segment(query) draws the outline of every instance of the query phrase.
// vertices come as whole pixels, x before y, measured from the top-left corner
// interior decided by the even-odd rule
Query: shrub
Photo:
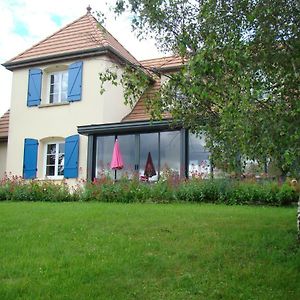
[[[70,191],[68,185],[64,182],[58,184],[51,181],[43,181],[33,180],[27,181],[19,177],[15,176],[9,177],[5,176],[0,183],[0,200],[25,201],[37,201],[58,202],[62,202],[79,201],[81,197],[81,189],[78,187]]]
[[[287,184],[279,185],[275,182],[256,182],[225,179],[211,180],[195,179],[180,181],[177,176],[175,179],[165,178],[156,183],[140,182],[137,177],[132,179],[123,178],[115,183],[111,178],[104,176],[91,182],[81,182],[70,190],[67,184],[64,182],[57,184],[51,181],[40,181],[36,180],[26,181],[20,177],[13,176],[9,177],[5,176],[0,182],[0,200],[23,201],[44,201],[53,202],[86,201],[117,202],[127,203],[138,202],[167,203],[172,201],[191,202],[201,203],[202,202],[231,204],[244,204],[289,205],[298,200],[299,191],[294,187]]]
[[[274,182],[257,183],[255,182],[248,182],[233,180],[190,180],[180,185],[176,193],[177,199],[181,201],[197,202],[223,203],[228,205],[237,204],[256,204],[279,205],[288,205],[297,201],[297,192],[287,184],[280,186]]]

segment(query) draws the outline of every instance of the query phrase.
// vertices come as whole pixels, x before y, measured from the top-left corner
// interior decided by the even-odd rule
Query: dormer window
[[[67,101],[68,93],[68,72],[66,69],[65,71],[55,72],[49,74],[49,103],[53,104],[56,103],[60,103],[66,101]]]

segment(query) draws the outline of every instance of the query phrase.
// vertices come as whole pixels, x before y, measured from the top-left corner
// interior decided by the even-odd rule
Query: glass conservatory
[[[211,171],[209,159],[209,153],[205,147],[205,140],[192,134],[187,130],[178,126],[171,125],[169,121],[159,121],[153,122],[139,121],[135,122],[82,126],[78,127],[78,133],[89,136],[88,153],[88,179],[98,178],[104,175],[119,179],[124,176],[131,178],[136,174],[142,180],[146,174],[149,181],[156,181],[162,176],[170,174],[181,178],[195,176],[195,177],[208,178]],[[116,138],[118,141],[124,165],[119,170],[115,171],[111,169],[111,162],[114,145]],[[145,170],[150,157],[152,172],[150,177]]]

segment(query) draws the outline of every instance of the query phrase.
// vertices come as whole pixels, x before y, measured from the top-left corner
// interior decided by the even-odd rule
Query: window
[[[96,177],[100,178],[103,175],[107,175],[113,178],[115,177],[115,171],[111,170],[110,165],[112,158],[113,150],[116,136],[101,136],[97,138],[96,166]],[[119,179],[125,175],[131,178],[136,168],[136,135],[119,135],[118,139],[121,151],[121,153],[124,163],[124,167],[116,172],[116,178]]]
[[[203,178],[201,179],[209,178],[209,177],[211,170],[210,162],[209,158],[210,156],[209,150],[205,148],[205,139],[206,138],[197,136],[191,133],[189,135],[189,176],[197,178]]]
[[[160,135],[160,173],[161,175],[170,173],[174,175],[179,175],[180,173],[180,132],[178,131],[167,131],[165,132],[161,132]]]
[[[153,165],[153,170],[156,174],[150,177],[149,176],[149,181],[156,181],[158,180],[159,168],[159,135],[156,131],[156,133],[146,133],[140,134],[140,149],[139,168],[139,172],[140,176],[145,176],[145,171],[149,156],[151,157]]]
[[[64,165],[65,147],[65,143],[61,142],[63,143],[55,143],[47,144],[46,147],[46,168],[45,173],[46,177],[53,178],[59,178],[63,177],[64,173]]]
[[[114,146],[115,136],[99,136],[101,137],[97,137],[97,142],[96,163],[96,177],[100,178],[104,174],[109,176],[113,178],[114,174],[111,169],[110,167],[110,163],[112,158],[113,148]]]
[[[180,148],[181,138],[180,131],[168,131],[164,132],[142,133],[133,134],[117,135],[124,164],[124,167],[116,172],[116,179],[120,179],[124,175],[131,179],[134,174],[139,175],[142,181],[146,175],[149,181],[158,181],[159,175],[171,173],[176,176],[180,176]],[[98,179],[103,174],[110,176],[114,179],[115,173],[110,167],[116,135],[109,136],[97,136],[96,153],[96,158],[95,175]],[[146,165],[149,165],[148,160],[153,162],[152,175],[145,174]]]
[[[68,91],[68,72],[67,70],[65,71],[55,72],[49,74],[49,103],[58,103],[62,102],[67,101]]]
[[[78,61],[68,65],[52,65],[43,69],[37,68],[29,69],[27,99],[27,106],[30,107],[43,105],[47,107],[50,104],[73,102],[82,100],[82,85],[83,61]]]

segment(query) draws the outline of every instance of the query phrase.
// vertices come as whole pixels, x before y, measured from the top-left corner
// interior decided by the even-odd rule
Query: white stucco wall
[[[47,106],[43,106],[47,101],[47,81],[43,74],[42,99],[42,104],[38,107],[27,107],[28,68],[13,71],[12,95],[11,102],[7,165],[6,170],[15,175],[22,175],[23,169],[24,138],[33,138],[39,140],[38,161],[38,178],[44,178],[44,144],[52,140],[55,141],[59,138],[64,138],[77,133],[77,126],[84,125],[120,122],[124,116],[130,112],[130,107],[123,104],[123,92],[121,86],[116,87],[107,82],[106,87],[106,92],[101,96],[99,92],[100,88],[100,82],[98,78],[99,73],[114,65],[107,57],[98,57],[94,58],[83,59],[82,90],[82,100],[77,102],[68,103],[67,105]],[[86,178],[87,154],[87,137],[80,135],[79,154],[79,178]],[[50,65],[37,66],[43,69],[48,69],[49,67],[53,70],[60,68],[61,64],[54,64]]]
[[[6,170],[6,165],[7,149],[7,142],[1,142],[0,140],[0,178],[2,178],[3,177]]]

